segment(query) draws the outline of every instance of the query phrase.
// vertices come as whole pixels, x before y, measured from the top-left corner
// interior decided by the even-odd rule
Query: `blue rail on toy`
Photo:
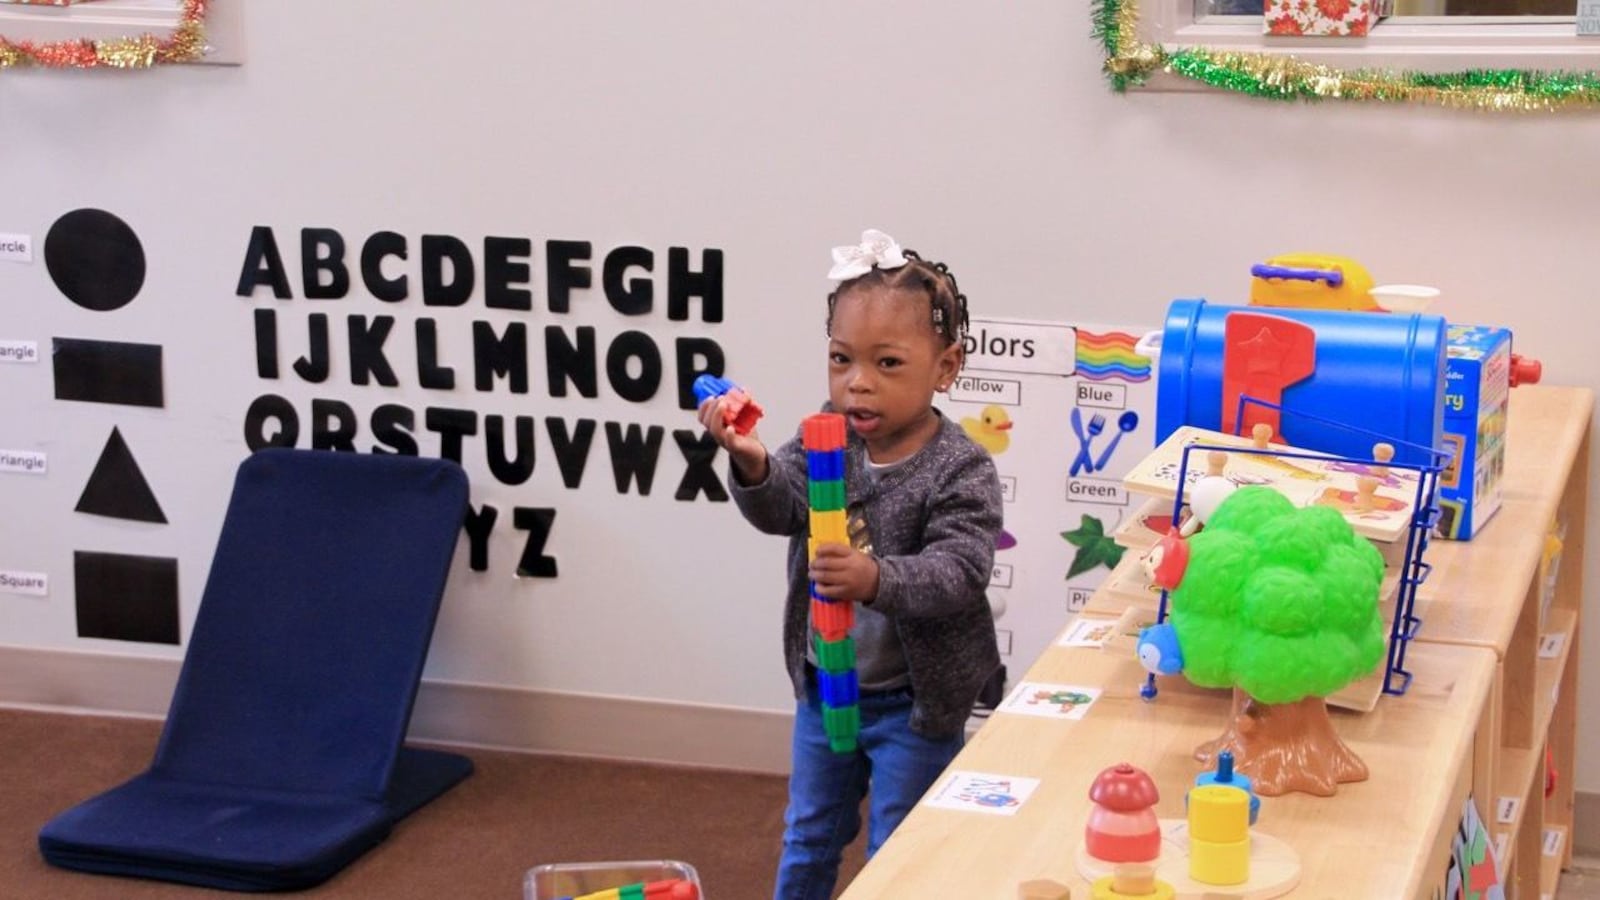
[[[1343,284],[1344,276],[1342,271],[1335,269],[1328,270],[1318,269],[1294,268],[1264,264],[1256,264],[1251,267],[1250,273],[1253,277],[1311,281],[1324,281],[1331,287],[1339,287]]]
[[[1453,457],[1453,451],[1396,439],[1372,430],[1312,414],[1286,409],[1282,405],[1241,394],[1235,419],[1237,430],[1245,420],[1244,411],[1247,404],[1279,411],[1280,417],[1286,414],[1372,438],[1375,444],[1380,442],[1417,451],[1419,457],[1431,461],[1424,463],[1381,462],[1373,458],[1350,457],[1280,449],[1265,449],[1197,443],[1182,449],[1171,525],[1180,525],[1191,452],[1217,450],[1225,452],[1365,465],[1380,465],[1418,472],[1411,525],[1407,530],[1407,541],[1397,593],[1395,614],[1390,629],[1383,693],[1403,696],[1412,681],[1412,673],[1404,668],[1405,650],[1423,622],[1415,613],[1416,591],[1434,569],[1422,559],[1429,537],[1441,514],[1436,495],[1438,478]],[[1148,674],[1140,695],[1148,701],[1157,695],[1154,673]],[[1164,587],[1159,597],[1157,623],[1166,621],[1169,594]]]

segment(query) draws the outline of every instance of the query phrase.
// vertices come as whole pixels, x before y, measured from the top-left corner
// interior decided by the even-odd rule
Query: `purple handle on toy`
[[[1326,281],[1329,287],[1340,287],[1343,282],[1343,273],[1337,270],[1301,269],[1261,264],[1252,265],[1251,272],[1252,277],[1287,279],[1309,281]]]

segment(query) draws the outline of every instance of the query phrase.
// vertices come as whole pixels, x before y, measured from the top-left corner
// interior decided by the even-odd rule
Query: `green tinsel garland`
[[[1316,101],[1325,99],[1429,102],[1450,107],[1527,111],[1600,107],[1600,73],[1520,70],[1472,70],[1452,73],[1388,72],[1377,70],[1343,70],[1307,63],[1289,55],[1254,52],[1225,52],[1196,47],[1170,51],[1157,45],[1139,44],[1136,35],[1138,20],[1136,0],[1092,0],[1093,32],[1105,51],[1104,71],[1112,88],[1120,92],[1144,82],[1159,69],[1225,90],[1268,99]]]
[[[1120,56],[1121,40],[1121,28],[1118,19],[1122,0],[1097,0],[1092,4],[1093,14],[1093,34],[1102,44],[1108,62]],[[1120,92],[1126,89],[1129,81],[1126,75],[1120,75],[1107,66],[1106,72],[1113,88]]]

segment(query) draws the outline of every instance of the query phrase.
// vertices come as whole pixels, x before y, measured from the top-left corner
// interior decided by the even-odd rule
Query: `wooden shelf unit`
[[[1593,394],[1587,389],[1529,386],[1511,392],[1501,508],[1471,542],[1433,541],[1427,559],[1436,569],[1420,593],[1427,607],[1416,641],[1487,647],[1497,654],[1496,675],[1474,744],[1473,789],[1480,814],[1504,849],[1499,868],[1509,896],[1533,898],[1552,895],[1572,853],[1566,838],[1554,860],[1541,852],[1547,830],[1569,835],[1573,821],[1577,675],[1583,586],[1582,572]],[[1548,590],[1542,563],[1547,535],[1559,530],[1562,546]],[[1502,823],[1496,811],[1510,797],[1518,802],[1517,814]],[[1553,791],[1545,797],[1547,750],[1557,775]]]

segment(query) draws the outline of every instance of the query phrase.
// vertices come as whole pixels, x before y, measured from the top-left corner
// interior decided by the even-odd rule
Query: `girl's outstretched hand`
[[[869,602],[876,597],[879,585],[879,565],[872,556],[841,543],[825,543],[817,546],[815,556],[809,567],[809,578],[814,583],[819,594],[829,599]]]
[[[768,472],[767,451],[754,430],[742,435],[736,431],[731,423],[724,421],[723,408],[724,398],[719,396],[708,399],[701,403],[697,412],[698,419],[719,446],[728,452],[737,478],[743,484],[758,484],[766,480]]]

